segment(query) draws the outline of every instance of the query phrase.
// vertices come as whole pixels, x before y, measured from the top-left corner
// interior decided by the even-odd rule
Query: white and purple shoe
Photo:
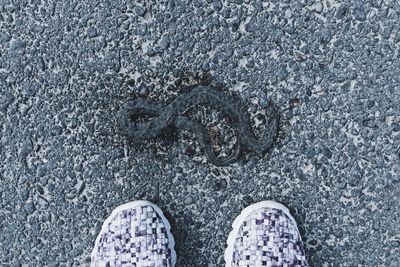
[[[116,208],[104,223],[100,232],[96,239],[94,248],[91,254],[91,267],[174,267],[176,263],[176,253],[174,249],[175,242],[170,230],[170,225],[160,209],[154,204],[147,201],[136,201],[127,203]]]
[[[281,204],[271,201],[263,201],[246,207],[233,223],[233,229],[228,238],[225,256],[226,267],[254,267],[258,266],[285,267],[309,267],[305,255],[303,243],[295,221],[290,214],[288,209]]]
[[[95,243],[91,256],[91,267],[130,267],[173,267],[176,263],[176,253],[174,249],[175,242],[170,231],[170,225],[160,209],[155,205],[146,201],[135,201],[120,206],[114,210],[104,223]],[[264,201],[252,205],[244,209],[240,215],[236,218],[233,224],[233,230],[230,234],[227,242],[228,246],[225,252],[226,267],[254,267],[258,266],[285,267],[308,267],[300,234],[295,221],[286,207],[278,203],[270,201]]]

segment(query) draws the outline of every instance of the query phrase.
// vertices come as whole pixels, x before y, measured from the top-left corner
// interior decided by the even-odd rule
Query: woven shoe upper
[[[99,240],[92,254],[92,266],[98,267],[103,266],[118,266],[167,267],[171,266],[171,251],[169,248],[167,230],[159,214],[150,205],[144,205],[120,211],[115,216],[111,217],[103,227]]]
[[[306,260],[302,240],[295,224],[285,213],[278,209],[268,208],[263,208],[250,213],[240,227],[238,234],[235,239],[232,261],[232,266],[300,266],[304,267],[308,266]]]

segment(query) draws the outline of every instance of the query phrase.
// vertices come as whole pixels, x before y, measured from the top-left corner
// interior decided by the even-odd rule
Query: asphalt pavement
[[[400,4],[394,0],[380,1],[288,1],[212,0],[170,1],[13,1],[1,0],[0,8],[0,266],[88,266],[94,241],[103,221],[116,206],[132,200],[147,199],[159,205],[171,222],[177,243],[178,266],[222,266],[226,239],[234,219],[246,205],[263,200],[277,200],[289,208],[300,226],[310,264],[314,266],[399,266],[400,244]],[[169,103],[188,86],[205,81],[210,82],[242,100],[252,119],[253,130],[263,130],[263,107],[272,100],[280,112],[280,128],[277,140],[270,152],[263,156],[245,153],[237,163],[222,168],[208,163],[193,134],[173,131],[153,140],[129,140],[116,128],[116,115],[120,106],[131,98],[142,98]],[[205,108],[198,108],[185,115],[200,120],[226,148],[234,139],[234,132],[218,112]]]

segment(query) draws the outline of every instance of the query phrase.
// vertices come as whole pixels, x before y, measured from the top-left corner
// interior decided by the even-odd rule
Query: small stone
[[[37,202],[37,203],[40,207],[42,209],[47,209],[49,205],[48,201],[42,197],[38,197]]]
[[[307,158],[309,159],[313,158],[316,154],[315,149],[313,148],[309,148],[306,153]]]
[[[293,17],[293,13],[292,13],[291,9],[287,9],[286,11],[285,9],[285,16],[289,19]]]
[[[29,83],[29,85],[27,87],[25,91],[25,95],[30,97],[35,96],[36,92],[37,94],[38,88],[34,83]]]
[[[89,38],[93,38],[97,36],[97,29],[95,27],[91,26],[92,27],[89,27],[87,31],[87,35]]]
[[[189,196],[184,200],[184,204],[187,205],[191,205],[193,202],[193,198]]]
[[[329,159],[332,158],[332,153],[330,149],[326,148],[324,148],[323,151],[324,155]]]
[[[200,0],[196,0],[192,1],[193,5],[197,8],[201,8],[203,5],[202,1]]]
[[[315,12],[320,13],[322,12],[324,7],[322,2],[316,2],[314,6],[314,8]]]
[[[356,7],[353,12],[355,18],[360,21],[365,21],[366,19],[367,14],[366,13],[365,8],[362,6],[360,5]]]
[[[52,130],[51,134],[52,136],[56,136],[61,135],[63,130],[61,126],[57,125],[55,125]]]
[[[11,13],[14,13],[12,12],[16,11],[17,7],[12,3],[10,4],[5,6],[6,10]]]
[[[9,42],[11,39],[11,35],[8,33],[4,32],[0,32],[0,42]]]
[[[75,188],[71,189],[67,194],[66,192],[65,197],[69,199],[73,199],[76,198],[77,190]]]
[[[227,186],[227,182],[224,180],[215,180],[213,184],[213,189],[217,191],[222,190],[220,189],[225,189]]]
[[[78,189],[77,192],[78,196],[79,195],[85,190],[86,186],[85,182],[82,182],[82,183]]]
[[[318,241],[314,239],[313,239],[308,242],[308,243],[313,246],[316,246],[318,243]]]
[[[170,45],[170,41],[168,37],[164,36],[161,39],[159,45],[160,43],[160,47],[164,50],[167,49]]]
[[[145,7],[140,6],[136,6],[135,9],[136,14],[139,16],[143,17],[145,14],[147,10]]]
[[[214,7],[212,8],[216,11],[220,11],[222,8],[222,3],[218,2],[214,2],[212,7]]]
[[[245,207],[246,206],[247,206],[254,202],[251,196],[247,195],[243,197],[242,201]]]
[[[26,44],[23,40],[19,39],[16,39],[12,41],[10,46],[11,50],[15,51],[19,51],[24,49],[26,45]]]
[[[347,13],[348,8],[347,7],[347,6],[343,4],[339,6],[336,12],[336,17],[339,19],[341,19],[345,17]]]
[[[338,238],[342,238],[344,234],[342,230],[340,229],[336,229],[338,230],[334,231],[334,235]]]
[[[41,185],[37,185],[37,190],[39,194],[43,195],[44,194],[44,190],[42,186]]]
[[[391,247],[394,248],[399,248],[400,246],[400,241],[395,240],[391,242],[390,243]]]
[[[351,196],[355,198],[356,198],[362,195],[362,191],[358,188],[355,188],[351,190]]]
[[[14,256],[15,257],[19,257],[21,254],[21,250],[20,250],[16,248],[15,248],[13,252]]]
[[[15,99],[13,95],[9,94],[5,94],[5,95],[0,96],[0,110],[5,112],[8,107],[14,100]]]
[[[27,138],[24,142],[22,147],[21,150],[20,155],[22,159],[25,159],[33,149],[33,144],[31,139],[29,138]]]
[[[269,182],[271,185],[275,185],[278,184],[279,179],[277,178],[279,177],[274,176],[269,178]]]
[[[210,69],[209,63],[205,61],[202,63],[202,70],[205,71],[209,71]]]
[[[374,219],[372,224],[372,228],[373,230],[378,231],[380,230],[380,221],[378,219]]]
[[[220,176],[220,173],[218,169],[213,169],[212,172],[215,176]]]
[[[25,205],[25,211],[28,213],[26,214],[31,214],[35,211],[35,207],[32,201],[28,201]]]
[[[152,48],[151,48],[147,51],[146,55],[147,53],[147,56],[152,57],[156,55],[156,51]]]

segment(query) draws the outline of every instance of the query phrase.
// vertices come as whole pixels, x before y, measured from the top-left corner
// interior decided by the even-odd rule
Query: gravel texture
[[[248,0],[140,1],[2,1],[0,5],[0,238],[0,266],[88,266],[91,249],[103,221],[115,206],[131,200],[146,199],[159,205],[171,221],[177,244],[178,266],[222,266],[225,243],[233,219],[250,203],[269,199],[281,202],[289,207],[301,228],[309,261],[314,266],[399,266],[400,242],[399,218],[400,214],[400,3],[394,0],[380,1],[252,1]],[[247,153],[237,164],[221,168],[210,165],[190,134],[172,132],[158,139],[141,142],[128,140],[117,131],[115,120],[118,109],[129,98],[142,97],[168,102],[175,98],[184,85],[194,84],[205,78],[219,85],[226,91],[243,99],[252,115],[256,130],[264,125],[258,115],[268,99],[275,102],[281,115],[279,138],[272,151],[263,157]],[[232,131],[216,112],[199,108],[192,116],[202,119],[217,136],[229,143]]]

